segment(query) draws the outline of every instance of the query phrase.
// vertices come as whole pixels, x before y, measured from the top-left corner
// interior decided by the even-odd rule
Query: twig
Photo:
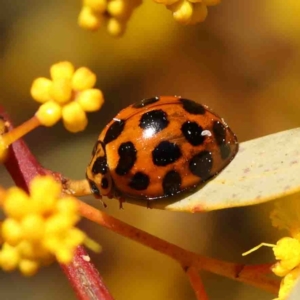
[[[199,272],[196,268],[192,267],[190,267],[185,270],[188,277],[191,285],[195,293],[196,297],[197,300],[208,300],[208,296],[207,295],[202,281],[200,277]]]
[[[15,128],[10,128],[12,129],[9,135],[3,135],[3,139],[5,143],[5,144],[9,145],[21,138],[23,136],[31,131],[41,125],[40,121],[39,120],[36,116],[33,116],[33,117],[23,123],[19,126]]]
[[[240,272],[237,276],[238,278],[242,278],[242,282],[250,284],[253,282],[262,282],[267,286],[272,286],[277,288],[273,291],[277,294],[279,289],[280,281],[276,279],[270,278],[267,275],[271,273],[271,269],[269,268],[273,265],[271,264],[265,264],[261,265],[244,265]]]
[[[112,300],[113,298],[110,294],[103,281],[103,280],[94,266],[89,260],[89,256],[88,255],[83,247],[78,247],[75,252],[73,262],[67,265],[61,265],[62,268],[74,289],[77,295],[79,300]],[[38,162],[29,150],[26,144],[22,140],[18,140],[10,146],[8,156],[5,165],[7,169],[17,186],[18,186],[28,192],[28,187],[31,180],[38,175],[44,175],[48,173]],[[12,126],[8,116],[7,116],[4,111],[0,106],[0,115],[10,124],[9,129],[12,129]]]
[[[125,237],[127,237],[137,242],[168,256],[179,262],[184,267],[194,267],[198,270],[202,269],[216,274],[254,286],[272,293],[277,294],[280,281],[268,278],[264,273],[257,272],[257,268],[261,268],[258,266],[248,266],[241,264],[230,263],[207,257],[202,256],[184,249],[141,230],[119,220],[103,212],[98,210],[83,202],[78,199],[81,215],[84,217],[109,229]]]
[[[67,277],[70,281],[72,285],[76,292],[79,299],[90,300],[113,300],[113,298],[110,294],[103,281],[99,273],[92,263],[90,262],[90,258],[83,247],[77,247],[72,263],[68,265],[61,265],[61,266]]]

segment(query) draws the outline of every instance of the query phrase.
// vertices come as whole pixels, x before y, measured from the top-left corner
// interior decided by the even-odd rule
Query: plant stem
[[[200,277],[199,272],[196,268],[192,267],[190,267],[186,270],[185,270],[188,277],[191,285],[195,293],[196,297],[197,300],[208,300],[208,296],[207,295],[202,281]]]
[[[112,300],[113,298],[110,294],[97,270],[91,262],[90,263],[89,257],[84,248],[80,246],[76,250],[72,263],[65,265],[60,265],[74,289],[77,295],[79,300]],[[49,171],[44,169],[35,158],[30,151],[25,143],[21,140],[18,140],[9,147],[9,151],[7,159],[5,162],[5,166],[18,187],[23,189],[28,192],[29,184],[34,177],[38,175],[44,175],[49,173]],[[5,114],[4,109],[0,106],[0,114],[9,124],[9,130],[12,130],[12,124],[7,114]]]
[[[3,139],[5,143],[5,144],[9,145],[21,138],[28,133],[34,129],[41,125],[41,124],[39,120],[36,116],[33,116],[33,117],[23,123],[19,126],[15,128],[14,128],[7,133],[3,135]]]
[[[0,187],[0,206],[3,206],[3,200],[5,196],[6,192],[4,188]]]
[[[113,298],[110,294],[97,270],[94,266],[90,261],[90,258],[83,247],[79,246],[81,247],[77,247],[72,263],[68,265],[60,265],[71,283],[76,292],[79,299],[90,300],[97,300],[101,299],[106,300],[113,300]]]
[[[193,267],[198,270],[202,269],[216,274],[254,286],[272,293],[277,294],[279,286],[279,281],[267,277],[265,273],[256,272],[261,266],[250,266],[222,261],[208,257],[202,256],[184,249],[141,230],[119,220],[103,212],[98,210],[91,206],[78,200],[80,212],[82,216],[115,232],[125,237],[127,237],[137,242],[168,256],[179,262],[184,268]],[[263,269],[265,272],[265,265]]]

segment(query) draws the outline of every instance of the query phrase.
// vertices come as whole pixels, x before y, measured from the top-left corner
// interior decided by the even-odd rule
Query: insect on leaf
[[[177,199],[171,198],[151,202],[151,208],[155,208],[187,212],[202,212],[221,209],[258,204],[292,194],[300,192],[300,128],[296,128],[241,143],[237,155],[227,167],[215,177],[194,192]]]

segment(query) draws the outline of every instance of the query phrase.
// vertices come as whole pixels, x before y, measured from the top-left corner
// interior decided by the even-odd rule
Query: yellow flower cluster
[[[57,183],[51,176],[38,176],[30,183],[30,195],[28,195],[22,190],[16,187],[12,187],[5,192],[1,194],[1,204],[7,217],[1,224],[1,231],[2,247],[0,251],[0,267],[6,271],[11,271],[17,268],[25,275],[29,276],[35,274],[39,267],[52,261],[56,258],[60,263],[67,263],[71,262],[75,248],[86,240],[86,234],[74,226],[80,219],[78,212],[78,205],[75,198],[71,197],[60,198],[61,192],[61,184]]]
[[[95,89],[93,88],[96,82],[96,75],[87,68],[83,67],[79,68],[76,70],[70,62],[65,61],[52,65],[50,69],[51,80],[43,77],[37,78],[33,83],[31,89],[31,94],[34,99],[42,104],[35,115],[44,126],[52,126],[62,118],[65,128],[72,132],[76,132],[84,130],[88,122],[86,115],[86,112],[92,112],[100,109],[104,101],[102,93],[99,89]]]
[[[166,5],[167,8],[172,11],[174,19],[180,23],[185,25],[194,24],[202,22],[206,19],[208,12],[207,6],[211,6],[219,4],[222,0],[153,0],[158,3]]]
[[[78,20],[79,25],[83,28],[90,30],[97,30],[105,22],[108,32],[113,36],[121,36],[125,32],[127,23],[135,8],[141,4],[143,0],[83,0],[83,6],[79,15]]]
[[[279,229],[287,229],[292,237],[285,237],[280,239],[276,244],[263,243],[244,253],[243,256],[247,255],[252,252],[255,251],[262,246],[272,247],[277,262],[273,265],[271,269],[276,276],[283,277],[280,286],[278,296],[279,297],[273,300],[287,300],[296,283],[297,279],[300,278],[300,205],[298,196],[290,201],[284,201],[284,204],[280,201],[275,204],[275,209],[272,211],[270,216],[273,226]]]
[[[285,237],[279,240],[276,245],[274,245],[273,249],[275,257],[278,262],[272,267],[272,271],[279,277],[284,277],[281,282],[278,298],[274,300],[286,300],[300,275],[300,205],[299,200],[297,197],[289,202],[285,201],[284,204],[281,202],[277,202],[274,209],[271,214],[272,225],[279,229],[287,229],[292,237]]]
[[[275,300],[283,300],[287,299],[295,284],[300,274],[300,242],[297,238],[285,237],[280,239],[277,243],[273,248],[274,253],[276,260],[280,260],[271,268],[275,275],[282,277],[284,277],[281,282],[280,288],[278,296]]]

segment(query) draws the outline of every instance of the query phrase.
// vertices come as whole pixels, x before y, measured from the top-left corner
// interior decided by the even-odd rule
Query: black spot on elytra
[[[174,162],[180,158],[182,154],[181,153],[179,146],[177,144],[166,141],[162,141],[156,146],[152,152],[152,155],[153,163],[158,166],[165,166]]]
[[[102,157],[98,157],[95,161],[92,168],[92,173],[95,174],[99,174],[99,173],[103,175],[106,174],[108,169],[106,157],[104,156],[100,156]]]
[[[104,139],[104,143],[105,145],[116,139],[121,133],[123,130],[125,125],[125,121],[123,120],[119,120],[117,121],[113,121],[115,122],[111,124],[107,131]]]
[[[99,190],[96,185],[92,180],[88,180],[92,193],[96,195],[100,195],[100,194]]]
[[[163,180],[162,187],[163,185],[164,194],[168,196],[172,196],[176,194],[180,191],[181,183],[181,177],[179,173],[173,170],[170,170],[165,176]]]
[[[151,135],[153,135],[158,132],[162,130],[168,126],[169,122],[167,118],[167,114],[162,110],[154,110],[143,114],[140,120],[140,122],[139,126],[143,129],[148,130],[146,129],[151,129]]]
[[[220,146],[220,151],[221,157],[223,160],[227,159],[230,155],[231,151],[230,146],[228,144],[224,144]]]
[[[189,164],[190,171],[195,175],[199,177],[204,181],[210,177],[211,177],[211,171],[213,163],[212,156],[211,152],[207,151],[201,151],[201,152],[193,156]]]
[[[213,124],[213,133],[216,141],[218,145],[220,145],[225,144],[226,140],[226,127],[219,121],[215,121]]]
[[[139,102],[136,103],[131,106],[134,108],[142,108],[146,106],[154,103],[159,101],[159,98],[158,97],[154,97],[152,98],[144,99]]]
[[[204,142],[205,138],[206,137],[201,135],[203,130],[204,129],[195,122],[187,121],[182,125],[181,130],[182,132],[185,137],[191,145],[196,146],[200,145]]]
[[[101,183],[101,187],[102,189],[106,189],[110,186],[109,185],[108,179],[104,177],[105,178],[102,178]]]
[[[117,165],[116,170],[115,170],[117,174],[121,176],[127,174],[133,166],[136,160],[136,154],[137,152],[132,142],[127,142],[121,144],[118,149],[118,153],[120,158]]]
[[[132,188],[136,190],[145,190],[148,186],[150,182],[149,176],[141,172],[137,172],[131,179],[129,185]]]
[[[191,100],[185,99],[180,99],[180,100],[183,105],[183,107],[188,113],[198,115],[200,114],[201,115],[205,114],[206,110],[205,107],[200,104],[197,103]]]

